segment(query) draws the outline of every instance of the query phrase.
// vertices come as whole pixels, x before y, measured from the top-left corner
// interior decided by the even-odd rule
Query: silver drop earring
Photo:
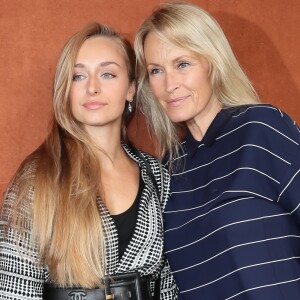
[[[130,114],[132,111],[132,106],[130,101],[128,104],[128,110]]]

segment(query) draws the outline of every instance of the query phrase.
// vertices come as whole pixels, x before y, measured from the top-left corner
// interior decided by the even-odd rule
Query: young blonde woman
[[[70,38],[63,50],[58,62],[55,76],[53,101],[54,119],[51,132],[41,146],[23,162],[6,191],[1,212],[0,235],[0,281],[1,299],[99,299],[176,299],[176,288],[163,255],[163,235],[162,212],[167,200],[169,187],[169,175],[153,157],[130,146],[126,133],[126,125],[134,105],[135,89],[135,55],[129,43],[107,26],[95,23],[87,26]]]
[[[272,105],[260,104],[254,89],[239,65],[220,26],[206,11],[194,5],[186,3],[169,3],[161,6],[143,23],[136,36],[135,47],[138,61],[139,79],[138,96],[150,125],[157,136],[160,152],[169,163],[171,174],[171,195],[165,210],[165,252],[179,289],[179,299],[193,299],[218,300],[230,299],[265,300],[300,299],[300,132],[295,122],[283,112]]]

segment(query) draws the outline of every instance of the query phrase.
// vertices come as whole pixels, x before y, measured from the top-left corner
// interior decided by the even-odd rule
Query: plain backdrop
[[[40,144],[47,134],[49,120],[51,113],[52,83],[57,59],[64,44],[70,36],[92,20],[109,24],[132,40],[137,29],[142,22],[161,1],[155,0],[19,0],[0,0],[0,149],[0,194],[2,192],[22,160]],[[195,0],[190,2],[197,4],[210,12],[221,24],[242,66],[253,83],[263,101],[274,104],[289,114],[300,123],[300,20],[300,0]],[[146,128],[143,116],[137,114],[130,126],[130,135],[133,141],[138,147],[155,154],[155,145]]]

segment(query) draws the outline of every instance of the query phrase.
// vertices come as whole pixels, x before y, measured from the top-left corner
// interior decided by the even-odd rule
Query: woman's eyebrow
[[[104,67],[112,64],[117,66],[121,68],[121,67],[117,62],[111,61],[106,61],[99,63],[100,68],[101,67]],[[74,67],[79,68],[84,68],[85,66],[86,65],[82,63],[78,63],[74,65]]]

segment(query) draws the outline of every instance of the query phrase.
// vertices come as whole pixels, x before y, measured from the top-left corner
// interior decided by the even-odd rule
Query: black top
[[[144,183],[140,173],[139,182],[139,187],[137,195],[132,205],[127,210],[120,214],[115,215],[111,215],[115,223],[118,232],[119,246],[119,258],[121,258],[125,251],[131,239],[134,232],[135,227],[138,213],[140,200],[142,192],[144,185]]]

